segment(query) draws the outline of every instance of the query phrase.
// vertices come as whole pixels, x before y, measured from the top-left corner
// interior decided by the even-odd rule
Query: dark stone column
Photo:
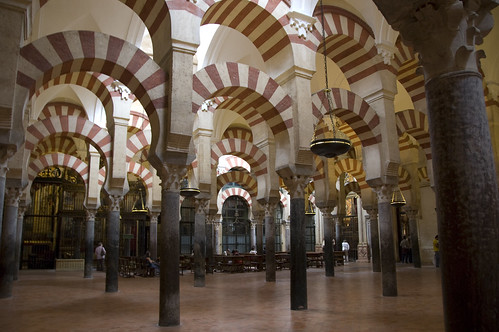
[[[157,235],[158,221],[158,217],[159,213],[155,212],[151,212],[150,215],[150,225],[149,234],[150,236],[149,241],[149,245],[148,249],[151,255],[151,259],[156,260],[157,260],[157,252],[158,254],[157,245]]]
[[[326,277],[334,277],[335,273],[334,268],[335,263],[334,260],[333,233],[333,218],[331,214],[332,210],[330,207],[326,207],[321,210],[323,216],[324,226],[324,248],[323,253],[324,257],[325,273]]]
[[[275,246],[275,221],[274,214],[277,204],[277,199],[272,199],[265,203],[265,227],[266,249],[265,257],[266,265],[266,282],[276,282],[276,269]]]
[[[86,209],[87,217],[86,222],[85,245],[85,255],[84,278],[92,278],[93,267],[94,245],[95,216],[96,210]]]
[[[263,253],[264,251],[263,238],[263,223],[262,219],[263,217],[263,213],[257,213],[256,219],[257,217],[256,232],[256,243],[257,247],[256,248],[258,253]]]
[[[397,296],[397,289],[396,268],[395,253],[393,229],[392,213],[391,198],[393,187],[392,185],[382,185],[375,188],[374,189],[377,194],[378,200],[379,227],[380,249],[382,280],[382,290],[383,296]]]
[[[5,197],[5,192],[6,174],[8,170],[7,166],[6,165],[7,161],[5,161],[5,164],[2,164],[0,160],[0,216],[3,216],[4,203]],[[0,218],[0,240],[1,238],[1,233],[3,228],[2,223],[3,225],[3,218]],[[4,150],[0,145],[0,156],[1,158],[1,153],[5,151]]]
[[[291,251],[290,257],[291,261],[291,284],[290,288],[291,304],[291,310],[304,310],[308,309],[307,294],[307,265],[305,235],[306,226],[305,213],[305,188],[308,183],[308,178],[301,176],[295,176],[283,180],[289,190],[291,198],[291,219],[290,223]]]
[[[195,216],[193,252],[194,252],[194,287],[205,287],[206,269],[206,214],[208,209],[209,201],[210,200],[201,198],[199,199],[195,199],[195,203],[196,211]]]
[[[21,193],[21,188],[17,187],[7,187],[6,191],[4,213],[3,217],[0,253],[0,298],[8,298],[12,296],[12,286],[15,267],[16,237],[17,228],[18,206],[19,200]]]
[[[341,235],[342,237],[341,226],[341,216],[337,215],[333,216],[335,231],[335,240],[336,246],[335,250],[340,251],[342,250],[342,242]]]
[[[409,221],[409,228],[411,243],[411,248],[413,265],[417,268],[421,268],[421,262],[419,242],[418,231],[418,225],[417,221],[418,211],[419,210],[408,207],[404,209],[408,217]]]
[[[23,206],[19,206],[18,209],[17,228],[16,233],[16,237],[15,260],[15,266],[13,280],[18,280],[18,276],[20,265],[21,252],[22,242],[23,220],[26,209],[25,202],[22,203]]]
[[[118,292],[119,262],[120,219],[120,204],[124,197],[120,195],[113,195],[109,194],[109,209],[106,222],[106,243],[105,247],[106,251],[105,261],[106,267],[106,281],[105,292]]]
[[[371,242],[371,250],[372,258],[371,256],[373,272],[381,272],[380,244],[379,237],[378,213],[378,208],[366,208],[367,213],[368,212],[370,220]]]
[[[499,331],[498,319],[499,299],[499,198],[493,153],[484,101],[482,78],[478,74],[470,72],[460,72],[433,78],[426,85],[432,143],[432,149],[439,236],[444,304],[447,327],[449,331]],[[456,271],[467,271],[464,273],[456,273]]]
[[[180,300],[179,277],[180,245],[179,225],[180,221],[180,208],[179,204],[180,198],[180,181],[186,172],[186,168],[175,165],[165,165],[166,169],[166,175],[161,178],[162,193],[161,228],[160,264],[160,294],[159,317],[159,326],[176,326],[180,324]]]
[[[214,260],[214,224],[216,216],[216,212],[212,214],[212,213],[209,212],[207,219],[206,228],[206,247],[205,245],[206,251],[206,256],[208,264],[207,271],[207,272],[212,273],[213,273]]]

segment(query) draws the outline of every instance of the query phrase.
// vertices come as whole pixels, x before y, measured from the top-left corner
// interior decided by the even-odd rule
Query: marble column
[[[124,197],[121,195],[113,195],[108,195],[109,205],[109,210],[107,214],[106,227],[106,243],[105,247],[106,251],[105,261],[106,267],[106,279],[105,292],[118,292],[119,262],[119,257],[120,253],[119,251],[120,229],[120,204]]]
[[[413,208],[409,207],[403,207],[408,217],[409,221],[409,234],[411,242],[412,259],[414,267],[421,268],[421,262],[419,242],[418,219],[417,221],[418,215],[418,209]]]
[[[276,270],[275,247],[275,226],[274,213],[278,203],[278,199],[270,199],[264,204],[265,210],[265,228],[266,250],[265,256],[266,268],[266,282],[276,282]]]
[[[257,215],[256,234],[256,242],[257,246],[256,247],[258,253],[263,253],[264,251],[263,238],[263,222],[262,218],[264,217],[264,213],[258,213]]]
[[[5,199],[3,215],[2,232],[2,240],[0,248],[0,298],[8,298],[12,296],[12,286],[15,267],[16,240],[18,209],[19,200],[22,192],[21,187],[16,187],[6,187],[5,194]]]
[[[222,253],[222,240],[221,242],[222,236],[222,220],[219,218],[217,218],[214,222],[214,228],[215,248],[215,252],[217,255],[221,255]]]
[[[335,232],[335,250],[338,251],[342,251],[342,242],[341,235],[342,237],[341,227],[341,223],[342,219],[340,215],[333,215],[333,219]]]
[[[492,146],[485,106],[483,84],[479,59],[486,55],[476,47],[491,30],[494,23],[491,10],[499,4],[497,0],[465,1],[455,0],[425,3],[418,7],[411,3],[383,0],[373,0],[392,27],[400,31],[403,41],[418,53],[424,76],[431,144],[441,261],[442,285],[445,325],[447,331],[499,331],[499,240],[499,194]]]
[[[161,224],[160,271],[160,294],[159,317],[159,326],[176,326],[180,324],[180,288],[179,283],[180,239],[179,229],[180,217],[180,182],[186,172],[186,166],[170,165],[164,165],[166,175],[161,176],[162,196]]]
[[[385,184],[372,189],[377,193],[378,203],[379,229],[381,266],[382,280],[382,290],[383,296],[397,296],[397,288],[396,267],[392,213],[391,198],[394,186]]]
[[[84,278],[92,278],[93,267],[94,245],[95,215],[97,211],[93,209],[86,209],[86,222],[85,245],[85,253]]]
[[[308,309],[307,294],[307,268],[306,247],[305,232],[306,228],[305,209],[305,188],[308,183],[308,177],[296,175],[283,179],[285,184],[289,190],[291,199],[290,206],[291,210],[290,213],[291,219],[290,223],[291,251],[290,257],[291,263],[291,283],[290,288],[291,306],[291,310],[304,310]]]
[[[207,216],[206,223],[206,233],[205,231],[206,239],[206,257],[208,264],[206,271],[210,273],[213,273],[214,261],[214,225],[216,217],[216,213],[210,213],[209,211]]]
[[[193,249],[194,257],[194,287],[205,287],[206,271],[206,214],[208,210],[209,199],[199,198],[195,198],[195,207],[196,211],[195,214],[194,237]]]
[[[158,252],[157,247],[157,243],[158,219],[159,213],[157,212],[150,212],[150,219],[149,240],[149,245],[148,249],[151,255],[151,259],[156,260],[157,260],[157,254]]]
[[[257,247],[256,244],[256,227],[257,223],[255,221],[251,221],[250,224],[250,228],[251,232],[250,235],[250,239],[251,247]]]
[[[370,221],[371,239],[371,256],[372,266],[373,272],[381,272],[380,244],[379,237],[378,213],[378,208],[366,207],[366,211],[368,212]]]
[[[324,257],[325,273],[326,277],[334,277],[335,273],[334,268],[335,263],[334,258],[333,235],[333,216],[331,215],[332,209],[331,207],[325,207],[321,209],[324,225],[324,248],[323,253]]]
[[[284,221],[285,227],[285,250],[286,252],[290,252],[291,249],[290,244],[291,243],[290,236],[290,216],[288,216],[288,219]]]
[[[3,216],[4,202],[5,195],[6,175],[8,171],[8,160],[15,154],[15,149],[10,146],[4,144],[0,144],[0,216]],[[2,237],[1,237],[3,218],[0,218],[0,242]]]
[[[19,204],[18,211],[16,238],[15,266],[13,280],[18,280],[18,276],[20,265],[22,243],[22,236],[24,216],[26,209],[27,209],[24,202]],[[23,206],[20,205],[22,204]]]

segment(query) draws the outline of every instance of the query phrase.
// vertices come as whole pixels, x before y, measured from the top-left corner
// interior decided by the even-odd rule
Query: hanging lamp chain
[[[332,102],[331,95],[328,82],[327,56],[326,38],[325,29],[325,24],[324,11],[323,2],[324,1],[320,0],[321,16],[322,33],[323,47],[323,54],[324,68],[326,88],[324,90],[328,103],[328,111],[332,125],[333,133],[333,138],[337,137],[336,136],[336,131],[334,118],[332,112]]]

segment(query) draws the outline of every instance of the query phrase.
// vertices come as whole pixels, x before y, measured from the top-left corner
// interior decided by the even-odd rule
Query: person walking
[[[349,244],[345,238],[342,243],[342,250],[344,254],[344,261],[347,262],[349,261],[349,251],[350,247]]]
[[[97,271],[104,271],[104,262],[106,251],[104,247],[102,242],[99,242],[98,245],[95,250],[95,253],[97,261]]]
[[[403,236],[403,238],[401,242],[400,241],[401,253],[401,262],[404,263],[409,263],[409,259],[410,243],[407,237],[405,236]]]

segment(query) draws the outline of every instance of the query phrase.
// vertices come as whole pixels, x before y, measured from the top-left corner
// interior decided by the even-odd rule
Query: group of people
[[[104,247],[102,242],[98,242],[98,246],[96,247],[94,252],[96,257],[97,265],[96,269],[98,270],[96,271],[104,271],[104,264],[106,252],[106,250]],[[156,276],[157,275],[159,275],[160,267],[159,263],[153,260],[151,257],[150,251],[146,251],[144,259],[146,260],[149,267],[154,268]]]
[[[402,240],[400,243],[401,250],[401,254],[400,259],[401,263],[412,263],[412,246],[410,238],[404,235]]]

